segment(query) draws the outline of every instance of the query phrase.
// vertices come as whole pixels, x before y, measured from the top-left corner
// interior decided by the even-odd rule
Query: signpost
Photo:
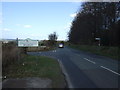
[[[95,40],[99,41],[98,47],[99,46],[100,46],[101,41],[100,43],[101,39],[101,38],[95,38]]]
[[[27,51],[27,48],[30,47],[38,47],[39,43],[38,40],[32,40],[28,38],[26,39],[22,40],[24,39],[18,39],[18,47],[20,47],[24,48],[24,52],[26,55]]]

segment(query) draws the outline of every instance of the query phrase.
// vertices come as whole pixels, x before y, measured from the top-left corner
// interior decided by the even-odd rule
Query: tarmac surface
[[[120,64],[117,60],[115,60],[105,57],[97,55],[91,53],[87,53],[82,51],[80,51],[66,47],[64,48],[59,48],[56,50],[44,52],[28,52],[29,55],[44,56],[46,56],[54,58],[58,61],[63,72],[66,78],[66,80],[68,84],[68,88],[120,88],[120,75],[119,71],[120,71],[118,67]],[[13,79],[5,80],[3,83],[3,88],[7,87],[10,88],[51,88],[51,85],[52,81],[48,79],[34,78],[25,78],[21,79]]]
[[[120,62],[118,60],[114,60],[110,58],[102,56],[101,56],[94,54],[81,51],[69,48],[70,47],[65,47],[63,48],[59,48],[56,50],[44,52],[29,52],[27,53],[31,55],[44,56],[48,56],[56,59],[57,60],[58,60],[62,67],[62,70],[65,75],[66,79],[68,83],[68,87],[71,88],[117,88],[119,87],[120,89],[120,70],[118,66],[120,65]]]

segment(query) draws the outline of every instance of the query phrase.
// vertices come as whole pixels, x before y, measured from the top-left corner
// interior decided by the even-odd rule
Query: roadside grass
[[[93,53],[99,55],[110,57],[110,58],[118,60],[119,56],[120,58],[119,51],[119,47],[115,47],[101,46],[94,46],[90,45],[92,46],[88,45],[75,45],[71,44],[69,47],[73,48],[84,51]]]
[[[13,64],[8,67],[6,71],[3,71],[3,75],[7,77],[7,79],[10,78],[17,78],[32,77],[48,78],[52,80],[52,88],[64,88],[65,86],[65,84],[64,75],[63,75],[59,66],[59,63],[57,62],[58,61],[51,58],[43,56],[36,56],[26,55],[24,59],[18,64],[17,62],[17,64]]]

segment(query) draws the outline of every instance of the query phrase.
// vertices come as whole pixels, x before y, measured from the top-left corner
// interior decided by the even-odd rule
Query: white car
[[[59,48],[63,48],[65,46],[63,44],[59,44]]]

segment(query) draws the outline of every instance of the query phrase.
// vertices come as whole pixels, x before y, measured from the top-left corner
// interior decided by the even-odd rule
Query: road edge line
[[[68,75],[64,67],[64,66],[60,60],[58,58],[58,61],[62,70],[62,71],[65,76],[65,78],[67,82],[68,88],[74,88],[72,84]]]

